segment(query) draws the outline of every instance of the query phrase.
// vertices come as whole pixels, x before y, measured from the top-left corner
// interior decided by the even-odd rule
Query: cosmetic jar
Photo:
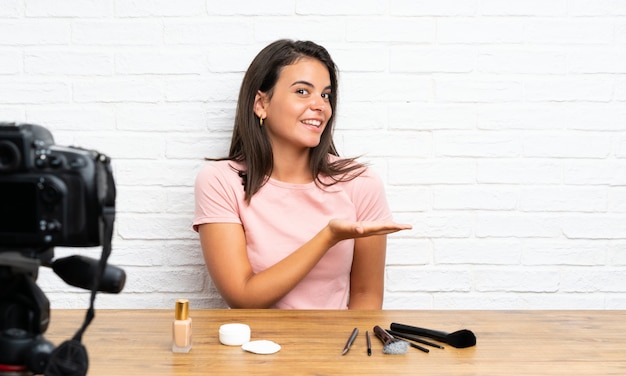
[[[251,331],[249,326],[245,324],[235,323],[220,325],[219,332],[219,338],[220,342],[224,345],[233,346],[239,346],[250,341]]]

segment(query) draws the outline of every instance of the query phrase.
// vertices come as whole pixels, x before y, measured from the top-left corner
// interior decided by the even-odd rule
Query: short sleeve
[[[388,204],[383,183],[379,176],[369,168],[359,176],[353,180],[352,189],[352,196],[356,209],[357,221],[382,221],[391,220],[392,216]]]
[[[193,229],[197,231],[199,225],[207,223],[241,223],[239,215],[239,204],[243,191],[242,183],[236,171],[231,167],[227,161],[222,161],[208,164],[201,169],[196,178],[194,190],[195,200],[195,214],[193,224]]]

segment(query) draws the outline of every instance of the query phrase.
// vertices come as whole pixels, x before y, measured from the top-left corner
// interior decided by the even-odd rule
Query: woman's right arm
[[[268,308],[283,297],[299,283],[317,263],[334,243],[330,236],[322,231],[312,239],[289,256],[276,264],[259,273],[254,273],[247,255],[245,235],[241,224],[223,223],[212,223],[199,226],[199,231],[202,248],[206,264],[212,279],[218,290],[229,306],[233,308]]]
[[[254,273],[247,255],[245,234],[241,225],[233,223],[210,223],[200,225],[198,229],[205,261],[212,279],[218,290],[229,306],[233,308],[269,308],[288,293],[308,274],[331,247],[341,240],[393,233],[411,227],[391,222],[356,222],[341,220],[331,220],[328,225],[319,231],[315,236],[278,263],[258,273]]]

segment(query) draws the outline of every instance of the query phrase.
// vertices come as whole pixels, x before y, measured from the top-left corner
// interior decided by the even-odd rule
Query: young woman
[[[339,158],[332,139],[334,114],[337,101],[337,69],[327,51],[313,42],[280,40],[265,47],[252,62],[244,77],[240,91],[229,156],[206,165],[198,175],[195,186],[196,206],[194,228],[199,234],[205,261],[214,284],[229,306],[233,308],[353,309],[381,309],[383,301],[386,235],[412,226],[393,223],[380,179],[365,166],[352,159]]]

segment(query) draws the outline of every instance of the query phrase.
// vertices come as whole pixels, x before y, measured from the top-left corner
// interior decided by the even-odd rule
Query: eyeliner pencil
[[[368,331],[366,331],[366,333],[367,351],[368,356],[370,356],[372,355],[371,342],[370,336]]]

